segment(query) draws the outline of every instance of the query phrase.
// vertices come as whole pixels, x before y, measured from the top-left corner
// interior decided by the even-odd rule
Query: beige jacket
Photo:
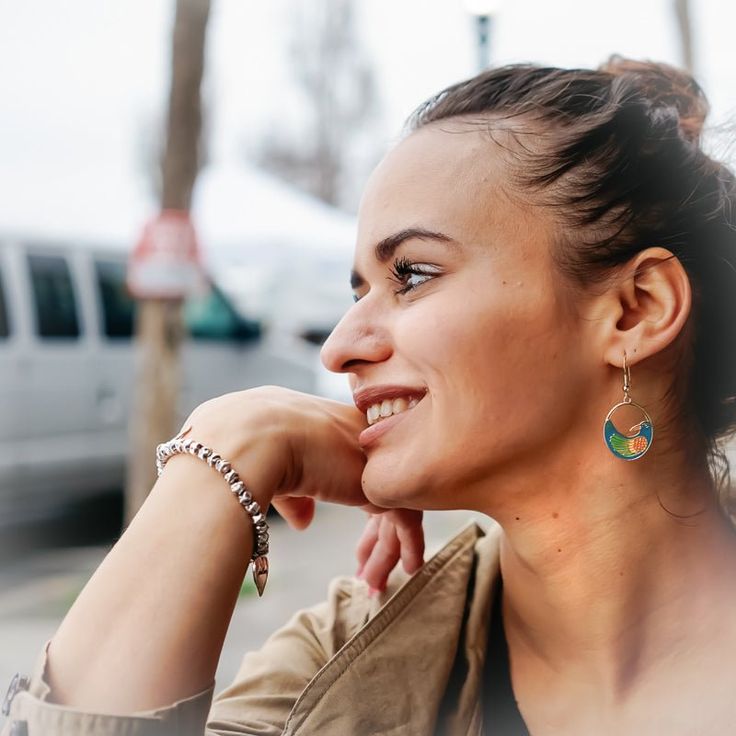
[[[481,684],[493,595],[499,575],[498,555],[500,531],[497,527],[486,534],[474,523],[450,541],[410,579],[395,574],[386,593],[380,599],[368,597],[365,583],[349,578],[333,580],[326,602],[296,614],[286,626],[274,634],[259,651],[246,654],[235,681],[212,701],[213,688],[165,708],[124,717],[86,713],[47,702],[44,654],[27,690],[20,690],[11,701],[11,713],[0,736],[165,736],[240,735],[277,736],[366,736],[375,734],[399,736],[476,736],[493,733],[492,724],[482,725]]]

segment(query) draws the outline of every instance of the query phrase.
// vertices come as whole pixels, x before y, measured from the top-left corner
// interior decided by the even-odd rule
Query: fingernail
[[[364,565],[359,565],[355,574],[355,575],[358,579],[362,579],[362,577],[365,565],[363,564]]]
[[[368,591],[368,595],[371,599],[372,598],[376,596],[380,593],[380,590],[372,587],[370,587]]]

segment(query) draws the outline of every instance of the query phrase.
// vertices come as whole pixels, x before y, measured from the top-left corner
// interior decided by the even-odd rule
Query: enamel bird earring
[[[608,413],[604,422],[604,439],[610,451],[618,458],[629,461],[641,458],[649,449],[653,440],[653,426],[651,418],[643,407],[631,400],[630,393],[630,371],[627,360],[626,352],[624,351],[623,371],[624,371],[623,385],[624,399],[615,405]],[[629,429],[629,434],[622,434],[613,423],[613,416],[618,409],[628,406],[634,407],[640,411],[644,418]]]

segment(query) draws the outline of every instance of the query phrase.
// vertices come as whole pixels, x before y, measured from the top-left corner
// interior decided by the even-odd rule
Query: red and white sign
[[[127,287],[135,298],[169,299],[182,298],[202,290],[206,282],[194,227],[188,212],[181,210],[163,210],[159,215],[146,224],[140,240],[134,250],[128,265]]]

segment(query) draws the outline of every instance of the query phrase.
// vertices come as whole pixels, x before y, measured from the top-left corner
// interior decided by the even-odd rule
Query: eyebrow
[[[412,239],[432,240],[437,242],[457,244],[451,237],[440,232],[430,230],[418,227],[410,227],[399,231],[383,239],[376,244],[374,248],[374,253],[377,260],[381,263],[387,262],[394,254],[397,249],[406,241]],[[353,270],[350,277],[351,287],[355,289],[364,284],[364,279],[357,271]]]

